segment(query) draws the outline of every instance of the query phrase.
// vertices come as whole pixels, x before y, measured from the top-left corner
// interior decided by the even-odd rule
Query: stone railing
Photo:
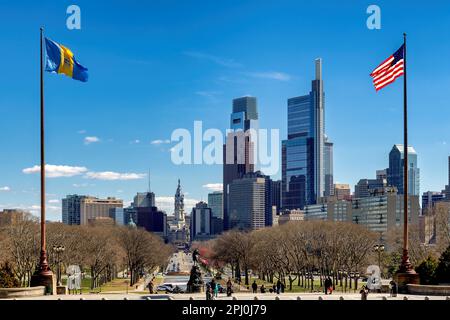
[[[18,298],[35,297],[40,296],[44,296],[45,292],[45,286],[39,286],[35,287],[13,288],[0,288],[0,299]]]
[[[430,295],[449,296],[450,294],[450,285],[426,285],[408,284],[407,287],[408,293],[412,294],[423,295]]]

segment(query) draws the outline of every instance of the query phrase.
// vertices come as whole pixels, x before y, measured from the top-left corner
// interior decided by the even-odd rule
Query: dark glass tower
[[[400,144],[393,145],[393,147],[389,155],[389,167],[387,170],[387,182],[389,186],[393,186],[397,188],[399,194],[404,194],[403,181],[404,181],[403,174],[404,170],[403,168],[404,150],[404,146]],[[418,196],[420,196],[420,171],[417,165],[417,154],[413,147],[408,146],[408,160],[409,164],[408,173],[408,194]]]
[[[296,97],[288,99],[288,139],[282,142],[282,170],[283,208],[288,209],[303,209],[305,205],[313,204],[317,203],[318,199],[325,195],[325,161],[324,106],[324,97],[322,75],[322,63],[321,59],[316,59],[315,64],[316,78],[312,82],[312,90],[308,95]],[[328,157],[328,163],[333,158]]]

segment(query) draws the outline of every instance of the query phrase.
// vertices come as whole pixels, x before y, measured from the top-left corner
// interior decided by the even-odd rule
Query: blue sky
[[[417,149],[421,176],[421,191],[442,189],[447,181],[447,158],[450,153],[450,144],[448,91],[450,84],[450,44],[448,40],[450,27],[450,2],[434,1],[425,6],[404,1],[321,1],[313,4],[309,1],[255,1],[95,1],[22,1],[18,3],[0,3],[1,52],[3,64],[0,80],[0,207],[21,207],[37,212],[39,201],[39,175],[22,171],[39,163],[39,26],[44,25],[48,37],[71,48],[79,62],[89,68],[89,83],[81,83],[61,75],[45,74],[47,142],[47,164],[78,168],[56,168],[55,172],[67,176],[47,179],[49,219],[60,220],[60,199],[70,193],[88,194],[101,197],[114,196],[130,201],[135,192],[147,190],[146,173],[151,170],[152,189],[156,194],[162,207],[168,210],[172,203],[178,177],[182,182],[189,210],[194,201],[207,198],[207,184],[222,183],[222,166],[191,165],[177,166],[172,164],[169,150],[171,145],[164,142],[177,127],[193,131],[194,120],[202,120],[204,128],[217,128],[223,131],[228,127],[232,99],[245,95],[257,96],[259,105],[260,128],[279,128],[281,139],[286,137],[286,99],[309,92],[314,72],[314,58],[323,58],[323,74],[326,97],[326,133],[335,144],[334,155],[335,181],[353,185],[361,178],[374,177],[375,170],[387,167],[389,152],[393,144],[402,142],[402,80],[376,93],[368,73],[401,45],[403,31],[408,33],[408,56],[410,124],[410,144]],[[366,9],[372,3],[381,7],[382,30],[368,30]],[[73,3],[81,7],[81,30],[68,30],[66,8]]]

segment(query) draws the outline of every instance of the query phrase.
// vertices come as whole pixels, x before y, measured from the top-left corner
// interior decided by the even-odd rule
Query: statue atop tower
[[[180,179],[178,179],[178,184],[175,195],[174,210],[175,208],[174,215],[175,220],[174,222],[180,227],[182,227],[185,223],[184,201],[184,195],[181,188]]]

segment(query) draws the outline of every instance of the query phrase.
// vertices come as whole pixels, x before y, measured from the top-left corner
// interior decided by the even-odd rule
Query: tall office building
[[[80,225],[81,223],[80,212],[80,204],[82,199],[86,198],[86,196],[82,195],[67,195],[66,198],[62,199],[62,221],[64,224],[71,225]]]
[[[351,198],[351,193],[350,186],[347,184],[334,184],[334,196],[335,196],[337,200],[350,200]]]
[[[265,175],[260,171],[255,171],[257,172],[252,172],[245,174],[243,178],[260,178],[264,179],[265,183],[264,188],[264,220],[265,226],[271,226],[272,224],[272,216],[273,216],[272,212],[274,204],[273,203],[275,199],[272,198],[273,193],[272,190],[273,182],[270,177],[270,176]]]
[[[389,155],[389,167],[387,170],[387,182],[389,186],[393,186],[397,188],[399,194],[403,194],[404,192],[403,184],[404,174],[403,175],[404,169],[403,163],[404,155],[404,146],[400,144],[393,145],[393,147]],[[408,171],[408,194],[418,196],[420,196],[420,171],[417,165],[417,154],[413,147],[409,146],[408,148],[408,162],[409,166]]]
[[[134,198],[133,204],[132,204],[134,208],[143,207],[151,207],[155,206],[155,194],[152,192],[144,192],[140,193],[138,192]]]
[[[232,181],[243,177],[246,173],[254,171],[255,166],[253,154],[254,150],[252,137],[250,129],[258,130],[258,122],[257,101],[255,97],[241,97],[233,100],[233,104],[232,113],[230,119],[230,129],[235,131],[228,133],[225,144],[223,147],[223,201],[224,231],[230,229],[229,220],[230,220],[228,206],[229,208],[229,186]]]
[[[208,194],[208,205],[212,212],[213,217],[215,217],[223,220],[223,192],[217,191],[213,192]]]
[[[316,59],[315,64],[316,78],[312,82],[312,90],[308,95],[296,97],[288,99],[288,138],[282,142],[282,200],[284,209],[303,209],[305,205],[316,203],[319,199],[325,195],[325,144],[324,139],[325,135],[324,130],[324,96],[322,76],[322,59]],[[332,150],[328,144],[328,153]],[[331,156],[327,159],[331,164]]]
[[[334,194],[334,190],[333,167],[333,143],[329,141],[327,136],[325,136],[324,149],[324,172],[325,178],[324,196],[326,197],[333,196]]]
[[[213,235],[212,218],[212,213],[211,208],[209,208],[207,203],[201,201],[196,204],[191,213],[190,234],[190,241],[203,240],[207,240],[211,239]]]
[[[282,208],[282,195],[281,180],[273,180],[275,181],[271,181],[271,191],[270,189],[271,195],[271,207],[276,206],[276,213],[280,213]]]
[[[115,223],[115,225],[124,226],[129,224],[130,219],[128,216],[127,218],[124,210],[126,210],[123,208],[116,207],[114,208],[110,208],[109,211],[109,217],[113,219]]]
[[[318,220],[341,221],[351,222],[362,226],[378,234],[380,241],[385,242],[387,234],[392,230],[403,225],[403,195],[399,195],[394,192],[390,192],[383,195],[352,199],[351,201],[330,201],[327,203],[311,205],[305,207],[305,220]],[[410,225],[419,226],[420,209],[419,196],[410,196],[408,199],[408,216]]]
[[[363,198],[379,194],[385,193],[386,188],[387,184],[385,179],[360,179],[356,186],[355,187],[355,198]]]
[[[230,220],[229,229],[252,230],[263,228],[265,227],[265,206],[266,192],[265,194],[266,179],[250,173],[249,175],[232,181],[229,186],[229,210]]]
[[[93,221],[97,218],[110,218],[110,209],[115,208],[123,208],[123,200],[118,199],[111,197],[105,199],[101,199],[94,197],[85,197],[80,200],[80,224],[84,225],[88,224],[91,220]]]
[[[150,207],[136,207],[137,215],[137,226],[142,227],[147,231],[154,233],[164,238],[167,237],[167,217],[166,213],[160,210],[159,211],[157,207],[154,206]]]
[[[381,170],[376,170],[376,179],[379,180],[386,180],[387,182],[387,169],[383,169]]]
[[[441,192],[439,192],[427,191],[422,194],[422,208],[423,212],[427,210],[431,210],[434,206],[435,203],[438,202],[445,200],[445,194]]]

